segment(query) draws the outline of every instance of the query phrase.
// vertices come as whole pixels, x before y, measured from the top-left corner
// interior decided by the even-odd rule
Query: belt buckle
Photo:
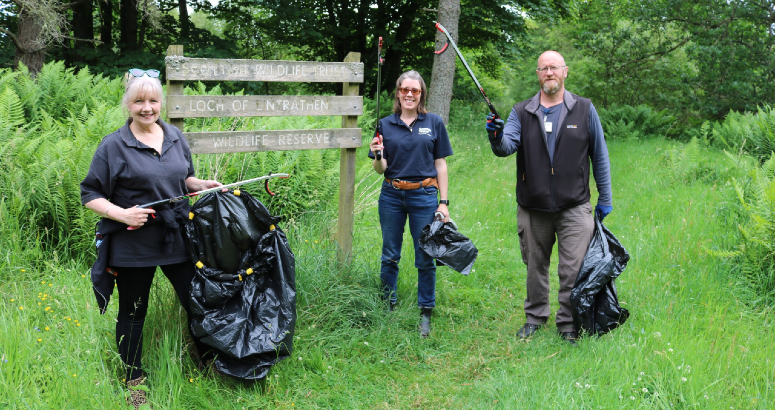
[[[397,190],[402,190],[394,184],[396,183],[394,182],[398,182],[400,184],[402,182],[401,180],[396,178],[397,179],[392,179],[390,184],[391,184],[392,187]]]

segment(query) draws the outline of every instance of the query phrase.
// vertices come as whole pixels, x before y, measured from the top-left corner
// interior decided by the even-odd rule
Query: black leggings
[[[142,377],[142,339],[143,327],[148,308],[149,294],[157,266],[152,267],[115,267],[118,274],[117,278],[118,300],[119,305],[116,329],[116,339],[120,356],[127,367],[126,381]],[[189,302],[191,282],[195,275],[194,265],[190,262],[160,266],[164,274],[171,283],[188,317],[188,330],[191,335]],[[205,360],[210,357],[209,348],[191,334],[201,359]]]

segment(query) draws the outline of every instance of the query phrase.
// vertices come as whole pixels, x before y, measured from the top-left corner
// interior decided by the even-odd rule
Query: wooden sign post
[[[349,260],[352,250],[355,174],[355,150],[361,146],[361,129],[356,127],[358,115],[363,115],[363,99],[359,95],[359,83],[363,82],[364,65],[360,61],[360,53],[349,53],[342,63],[189,58],[183,57],[183,45],[169,45],[166,60],[167,95],[166,102],[168,123],[177,127],[184,133],[193,154],[341,148],[338,220],[336,238],[343,253],[343,260]],[[343,82],[343,96],[184,96],[184,81],[217,81],[328,82]],[[312,115],[342,115],[342,128],[334,129],[250,131],[184,132],[184,118],[217,117],[314,116]]]

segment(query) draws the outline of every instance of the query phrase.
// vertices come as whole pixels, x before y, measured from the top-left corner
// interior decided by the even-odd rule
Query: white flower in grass
[[[332,368],[332,366],[328,366],[328,369],[331,370]]]
[[[632,400],[635,400],[635,397],[634,396],[630,396],[631,401]]]
[[[638,377],[637,380],[640,381],[643,379],[640,377]]]
[[[641,377],[642,376],[645,375],[645,372],[640,372]]]
[[[380,363],[384,363],[384,360],[380,360]]]
[[[587,390],[588,389],[592,387],[588,384],[584,384],[586,385],[584,386]]]
[[[304,359],[302,357],[298,357],[298,360],[301,361]]]
[[[367,342],[363,342],[364,345],[368,346],[370,344]]]
[[[668,352],[672,352],[671,353],[674,351],[672,350],[674,349],[670,348],[669,347]]]
[[[624,398],[623,397],[622,395],[619,395],[619,398],[620,400]]]
[[[648,389],[646,388],[642,388],[642,392],[644,393],[648,393]]]
[[[687,380],[687,378],[686,377],[682,377],[681,380],[682,382],[686,382]]]
[[[706,400],[709,399],[708,395],[706,394],[705,393],[704,397]]]
[[[579,388],[581,387],[581,384],[578,382],[576,382],[575,385],[578,389]]]

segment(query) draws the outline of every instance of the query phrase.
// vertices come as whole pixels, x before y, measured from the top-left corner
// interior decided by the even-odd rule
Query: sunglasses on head
[[[399,91],[404,94],[408,94],[410,93],[413,95],[418,95],[422,93],[422,89],[403,87],[399,87],[398,90]]]
[[[158,78],[160,75],[160,71],[155,69],[143,70],[144,69],[134,68],[129,70],[128,69],[128,73],[134,77],[141,77],[144,75],[146,75],[152,78]]]

